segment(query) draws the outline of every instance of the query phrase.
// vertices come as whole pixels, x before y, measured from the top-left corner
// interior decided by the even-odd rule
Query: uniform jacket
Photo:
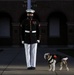
[[[22,25],[22,31],[21,29],[22,33],[22,40],[26,43],[30,44],[35,43],[38,41],[36,40],[40,40],[40,35],[41,33],[40,26],[39,22],[35,19],[32,19],[32,20],[28,18],[25,20],[23,20]]]

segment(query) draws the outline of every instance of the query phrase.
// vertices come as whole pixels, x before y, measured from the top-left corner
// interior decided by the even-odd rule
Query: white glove
[[[22,41],[22,44],[24,44],[24,41]]]
[[[40,40],[37,40],[38,43],[40,43]]]

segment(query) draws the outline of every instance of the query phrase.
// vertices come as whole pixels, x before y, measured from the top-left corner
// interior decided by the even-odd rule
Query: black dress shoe
[[[31,70],[35,70],[35,67],[29,67],[26,69]]]
[[[30,70],[33,68],[31,67],[26,68],[29,70]]]
[[[31,67],[33,71],[34,69],[35,71],[35,67]]]

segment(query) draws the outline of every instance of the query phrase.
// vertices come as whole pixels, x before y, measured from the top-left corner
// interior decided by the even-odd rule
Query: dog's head
[[[44,55],[44,59],[48,60],[50,57],[51,56],[50,53],[45,53]]]
[[[45,53],[44,55],[44,59],[48,60],[48,58],[49,60],[52,56],[54,60],[55,59],[57,58],[56,54]]]

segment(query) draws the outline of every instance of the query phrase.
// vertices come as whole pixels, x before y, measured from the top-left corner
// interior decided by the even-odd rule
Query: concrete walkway
[[[56,65],[56,71],[55,72],[49,71],[48,70],[48,65],[46,61],[45,62],[43,55],[44,57],[44,53],[49,52],[58,54],[62,55],[66,55],[62,53],[55,51],[58,49],[56,48],[50,48],[46,46],[40,46],[38,47],[37,56],[37,65],[36,70],[27,70],[26,68],[25,55],[24,51],[25,52],[23,47],[9,47],[5,48],[7,47],[3,48],[5,47],[0,48],[0,75],[74,75],[74,58],[73,58],[69,56],[68,55],[69,59],[69,65],[70,71],[66,71],[64,68],[62,71],[59,71],[59,64]]]

